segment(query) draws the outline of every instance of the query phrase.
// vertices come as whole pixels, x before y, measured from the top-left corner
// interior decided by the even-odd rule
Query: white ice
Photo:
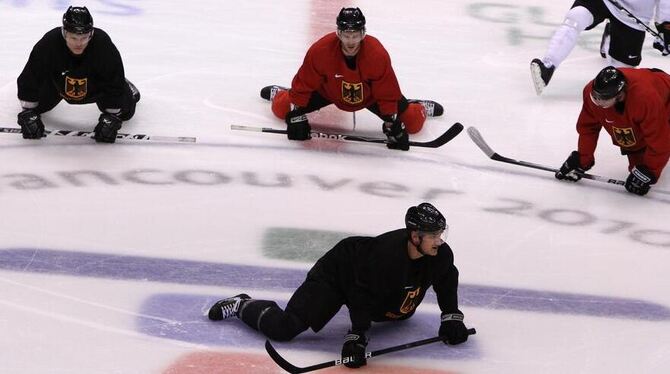
[[[670,371],[670,228],[670,179],[667,172],[645,198],[629,194],[620,186],[584,180],[574,185],[557,181],[551,173],[491,161],[463,133],[442,148],[391,151],[380,145],[322,140],[291,142],[281,135],[230,131],[230,124],[284,128],[258,93],[268,84],[289,85],[310,43],[334,28],[334,17],[342,6],[360,6],[367,18],[368,33],[379,38],[388,50],[404,94],[411,98],[429,98],[443,103],[447,115],[429,120],[415,140],[432,140],[455,122],[477,127],[496,152],[514,158],[557,168],[576,146],[575,122],[581,106],[580,90],[605,64],[598,53],[602,25],[583,36],[541,97],[535,96],[529,73],[529,60],[540,55],[571,2],[499,1],[267,1],[156,1],[100,0],[87,3],[97,26],[108,32],[123,56],[126,73],[143,94],[134,118],[123,126],[123,132],[198,138],[197,144],[126,142],[101,146],[86,138],[49,138],[34,142],[13,134],[0,134],[0,372],[7,373],[280,373],[266,354],[261,337],[237,321],[210,324],[200,311],[217,298],[247,291],[255,297],[287,301],[292,287],[312,264],[314,256],[328,249],[334,237],[356,234],[374,235],[402,226],[406,208],[428,199],[446,214],[461,281],[461,308],[477,334],[461,347],[433,345],[371,359],[364,372],[555,373],[665,373]],[[0,1],[0,127],[17,127],[16,80],[36,40],[60,22],[66,1]],[[322,334],[307,333],[292,343],[277,344],[278,350],[299,367],[337,358],[347,321],[341,317]],[[398,332],[382,326],[370,331],[372,350],[437,334],[439,312],[433,298]],[[312,117],[315,124],[330,130],[379,136],[380,121],[366,112],[357,113],[355,130],[351,115],[329,108]],[[49,129],[92,130],[98,116],[96,105],[74,106],[63,103],[42,117]],[[627,160],[602,135],[592,173],[625,180]],[[642,67],[669,67],[646,39]],[[293,249],[298,256],[281,257],[276,253]]]

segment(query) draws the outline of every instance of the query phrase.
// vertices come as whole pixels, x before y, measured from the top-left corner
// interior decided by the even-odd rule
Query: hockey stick
[[[276,350],[272,345],[269,340],[266,340],[265,346],[266,350],[275,363],[283,369],[291,374],[304,373],[326,368],[334,366],[338,366],[353,360],[352,356],[337,359],[305,367],[296,367],[284,359]],[[389,353],[403,350],[444,340],[444,337],[437,336],[430,338],[412,342],[375,351],[365,353],[365,358],[367,359]],[[468,329],[468,334],[472,335],[476,334],[476,330],[473,328]]]
[[[608,0],[609,2],[621,11],[625,13],[629,17],[633,19],[636,23],[640,25],[644,28],[653,36],[660,39],[663,39],[661,35],[656,32],[649,27],[633,14],[619,3],[617,0]]]
[[[457,136],[463,129],[463,125],[457,122],[455,123],[444,133],[434,140],[426,142],[409,141],[409,145],[415,147],[437,148],[447,143]],[[311,133],[311,138],[321,138],[337,140],[352,141],[374,143],[388,144],[388,139],[373,138],[347,134],[329,133],[312,130]],[[231,125],[231,130],[237,130],[259,132],[281,134],[286,134],[288,130],[283,130],[264,127],[257,127],[238,125]]]
[[[140,134],[135,134],[117,133],[117,139],[130,140],[152,141],[161,142],[175,142],[196,143],[196,137],[181,137],[159,136]],[[95,133],[92,131],[57,130],[45,130],[45,138],[47,135],[52,136],[81,137],[88,138],[93,138]],[[0,133],[20,134],[23,131],[19,128],[12,128],[0,127]]]
[[[469,127],[467,130],[468,134],[475,144],[491,159],[497,161],[533,168],[557,173],[558,169],[545,166],[524,161],[517,160],[502,156],[494,151],[492,149],[485,141],[477,129],[473,127]],[[589,179],[601,182],[619,185],[625,185],[624,181],[619,180],[586,173],[577,173],[583,178]]]

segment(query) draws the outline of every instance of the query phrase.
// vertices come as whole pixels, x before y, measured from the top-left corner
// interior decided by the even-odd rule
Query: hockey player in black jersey
[[[18,115],[18,123],[21,127],[23,138],[30,139],[39,139],[43,137],[45,129],[40,114],[52,110],[62,99],[71,104],[83,104],[96,103],[101,112],[94,130],[96,142],[114,143],[122,123],[132,118],[140,95],[136,87],[125,78],[123,63],[119,52],[106,32],[93,26],[93,19],[87,8],[70,6],[63,15],[62,26],[48,31],[34,47],[24,68],[17,80],[18,98],[23,109]]]
[[[284,310],[273,301],[254,299],[244,294],[220,300],[211,307],[208,315],[210,320],[220,320],[235,316],[273,340],[288,341],[309,328],[316,332],[322,329],[344,304],[348,307],[352,326],[345,337],[341,357],[354,357],[346,366],[356,368],[366,364],[365,351],[367,344],[366,333],[373,322],[403,320],[411,317],[423,299],[428,288],[433,287],[442,313],[439,333],[447,344],[460,344],[468,339],[468,331],[463,321],[464,315],[458,308],[458,273],[451,248],[443,240],[448,230],[445,218],[435,207],[426,202],[409,208],[405,216],[406,228],[391,231],[375,237],[350,237],[342,240],[317,261],[300,287],[295,291]]]

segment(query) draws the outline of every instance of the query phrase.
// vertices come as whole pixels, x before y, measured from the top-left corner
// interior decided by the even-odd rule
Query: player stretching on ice
[[[40,114],[52,110],[62,99],[71,104],[81,104],[96,103],[102,113],[94,130],[96,142],[114,143],[122,123],[133,117],[140,94],[134,85],[125,79],[123,63],[119,52],[109,37],[103,30],[93,27],[93,19],[86,7],[69,7],[63,16],[62,27],[57,27],[46,33],[34,47],[24,68],[17,80],[19,100],[23,109],[18,115],[18,123],[21,127],[24,139],[39,139],[44,136],[45,128]]]
[[[391,63],[388,53],[378,39],[366,34],[366,19],[359,8],[343,8],[337,17],[337,31],[324,36],[310,47],[299,70],[293,79],[290,90],[276,85],[264,87],[261,91],[261,97],[272,102],[272,110],[275,115],[286,121],[288,138],[294,140],[310,140],[310,127],[306,114],[332,104],[345,111],[352,112],[366,108],[381,118],[383,122],[382,130],[389,140],[387,146],[392,149],[409,150],[408,133],[413,134],[421,130],[426,117],[439,116],[443,114],[443,107],[434,101],[424,100],[408,100],[402,94]]]
[[[660,176],[670,157],[670,75],[658,69],[615,68],[610,66],[602,70],[583,90],[583,106],[577,122],[577,130],[579,134],[577,151],[573,151],[554,176],[559,179],[576,182],[581,178],[580,174],[592,167],[595,162],[594,154],[600,131],[603,127],[611,137],[614,144],[620,147],[621,154],[628,156],[628,169],[630,173],[625,183],[625,187],[629,192],[640,195],[645,195]]]
[[[257,300],[243,294],[218,301],[209,309],[209,319],[220,320],[235,316],[273,340],[288,341],[309,328],[316,332],[321,330],[344,304],[348,307],[352,325],[345,337],[342,352],[342,358],[354,356],[354,360],[344,363],[349,367],[359,367],[366,364],[365,351],[367,344],[366,333],[372,322],[403,320],[411,317],[423,299],[428,288],[432,285],[442,312],[439,333],[447,344],[459,344],[468,340],[468,331],[463,322],[464,316],[458,308],[458,271],[454,264],[453,252],[442,238],[447,236],[448,228],[445,218],[435,207],[427,202],[409,208],[405,217],[406,228],[388,232],[376,237],[350,237],[341,241],[316,262],[303,283],[294,293],[284,311],[273,301]]]

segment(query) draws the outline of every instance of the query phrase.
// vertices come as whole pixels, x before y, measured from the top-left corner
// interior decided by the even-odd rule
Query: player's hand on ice
[[[566,180],[574,182],[578,181],[582,178],[581,174],[585,173],[585,169],[581,167],[580,162],[580,156],[577,151],[573,151],[560,168],[555,174],[555,177],[560,180]]]
[[[350,330],[345,337],[341,355],[343,360],[344,365],[350,368],[358,368],[367,364],[367,361],[365,355],[365,351],[368,341],[364,333]],[[347,357],[353,357],[353,360],[348,360]]]
[[[285,117],[285,121],[287,125],[287,135],[288,139],[293,140],[307,140],[311,138],[311,128],[308,121],[307,117],[303,109],[292,105],[290,110]]]
[[[666,22],[660,23],[656,23],[656,28],[661,37],[661,38],[656,37],[653,43],[653,47],[661,52],[664,57],[670,54],[670,22]]]
[[[409,150],[409,141],[408,134],[403,123],[394,115],[386,119],[385,120],[382,125],[382,129],[383,133],[387,136],[388,141],[387,146],[390,149],[397,149],[406,151]]]
[[[98,123],[94,130],[96,142],[113,143],[115,142],[118,132],[121,127],[122,123],[121,119],[115,114],[105,112],[100,115]]]
[[[648,168],[643,165],[636,165],[631,171],[626,181],[625,186],[626,190],[632,193],[642,196],[648,193],[652,184],[656,182],[656,178],[652,172]]]
[[[468,339],[469,333],[463,321],[464,315],[460,313],[443,313],[441,316],[441,324],[439,330],[439,336],[443,338],[443,343],[453,345],[464,343]]]
[[[33,109],[26,109],[18,114],[17,124],[21,127],[22,131],[22,135],[24,139],[41,139],[44,135],[45,128],[39,113]]]

